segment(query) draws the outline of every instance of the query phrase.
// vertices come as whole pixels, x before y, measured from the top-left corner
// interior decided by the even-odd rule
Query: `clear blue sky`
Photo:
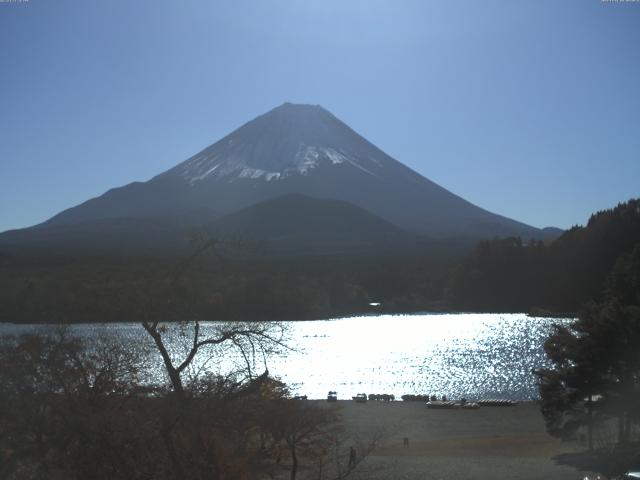
[[[412,1],[280,0],[243,1],[181,0],[17,0],[0,4],[0,230],[31,225],[115,186],[146,179],[180,162],[247,121],[285,101],[320,104],[392,156],[450,190],[486,209],[538,226],[554,225],[564,227],[585,222],[590,213],[640,194],[640,3],[604,2],[597,0]]]

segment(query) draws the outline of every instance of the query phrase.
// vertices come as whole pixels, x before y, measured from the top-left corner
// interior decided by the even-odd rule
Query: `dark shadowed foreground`
[[[292,399],[284,386],[264,373],[255,377],[246,369],[229,376],[205,375],[182,382],[180,391],[171,383],[150,387],[138,381],[145,367],[144,359],[106,337],[87,342],[71,337],[63,330],[56,336],[29,335],[18,338],[4,337],[0,347],[0,398],[2,405],[0,412],[0,478],[7,479],[291,479],[476,479],[480,478],[545,479],[575,478],[576,469],[555,465],[551,457],[584,449],[583,445],[561,442],[547,435],[537,404],[529,403],[507,408],[482,407],[478,410],[428,410],[423,402],[330,402]]]
[[[139,381],[146,367],[144,358],[108,337],[89,340],[75,338],[62,329],[56,336],[31,334],[16,338],[0,337],[0,454],[0,479],[112,479],[224,479],[233,480],[295,478],[340,479],[355,471],[362,459],[375,447],[380,435],[376,433],[367,438],[347,437],[342,426],[339,409],[291,398],[284,384],[269,377],[268,372],[253,376],[248,356],[248,366],[225,376],[204,373],[195,377],[183,376],[179,367],[169,371],[167,384],[149,385]],[[260,346],[245,332],[237,329],[201,341],[227,340],[247,352]],[[159,326],[154,335],[163,336],[166,329]],[[252,329],[252,334],[267,331]]]

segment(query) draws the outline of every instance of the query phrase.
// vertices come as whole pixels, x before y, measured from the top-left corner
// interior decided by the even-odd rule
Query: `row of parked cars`
[[[369,400],[386,401],[395,401],[395,395],[379,394],[372,394],[368,395],[365,393],[359,393],[351,398],[352,400],[359,403],[364,403]],[[327,397],[327,401],[332,402],[337,401],[337,391],[329,391]]]

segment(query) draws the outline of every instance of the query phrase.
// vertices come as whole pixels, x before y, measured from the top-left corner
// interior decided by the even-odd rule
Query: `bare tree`
[[[159,288],[152,288],[147,297],[147,307],[143,313],[145,317],[142,321],[142,326],[152,339],[157,350],[161,357],[172,388],[176,396],[182,400],[185,396],[185,390],[183,374],[194,362],[199,352],[208,349],[209,353],[217,347],[230,346],[244,361],[244,368],[248,378],[252,377],[257,360],[265,361],[268,355],[286,348],[285,327],[279,322],[218,322],[202,327],[202,319],[197,318],[189,309],[189,302],[194,300],[187,293],[197,290],[198,285],[188,284],[186,297],[180,293],[186,289],[180,283],[206,254],[222,261],[224,255],[234,250],[250,248],[250,245],[238,240],[228,240],[195,238],[198,245],[190,256],[176,264],[160,282]],[[176,329],[183,340],[187,339],[188,347],[180,357],[172,355],[168,343]],[[161,322],[162,317],[167,318],[169,313],[176,309],[184,315],[193,315],[192,319],[175,322]]]
[[[332,445],[333,438],[342,431],[339,415],[336,408],[320,407],[312,402],[287,398],[280,398],[272,401],[269,406],[269,410],[265,413],[263,421],[266,430],[270,433],[276,452],[276,463],[280,464],[283,451],[288,453],[290,459],[289,476],[290,480],[296,480],[299,468],[303,464],[327,455]]]
[[[228,322],[219,322],[209,326],[204,335],[202,331],[201,323],[198,319],[191,322],[181,322],[177,325],[185,334],[188,329],[190,337],[190,346],[182,358],[176,358],[170,353],[166,339],[168,330],[172,327],[157,321],[150,322],[144,321],[142,326],[152,338],[157,349],[161,356],[173,390],[177,397],[181,399],[185,398],[185,390],[183,376],[184,371],[193,364],[197,354],[208,347],[215,347],[223,345],[233,346],[236,353],[244,359],[247,376],[252,378],[256,360],[263,359],[282,348],[286,348],[285,341],[285,331],[281,324],[270,322]]]
[[[224,250],[229,248],[230,243],[216,239],[203,241],[189,257],[180,262],[160,282],[159,288],[154,288],[149,296],[142,326],[151,338],[161,358],[174,395],[167,398],[160,434],[170,461],[174,478],[216,478],[220,470],[220,446],[215,445],[217,434],[210,420],[203,423],[202,402],[189,402],[194,392],[187,388],[185,374],[192,367],[197,366],[201,356],[208,359],[233,358],[240,359],[241,365],[236,374],[236,385],[225,391],[238,393],[240,384],[253,384],[255,366],[261,361],[264,365],[263,379],[269,376],[265,361],[269,355],[286,348],[285,326],[276,322],[222,322],[206,323],[189,309],[189,302],[194,300],[193,293],[200,287],[195,283],[189,284],[189,274],[205,254],[212,254],[219,260]],[[174,322],[161,321],[175,315],[173,310],[177,310],[178,315],[189,319]],[[221,412],[208,411],[209,418]],[[176,349],[176,344],[181,342],[184,349]],[[191,383],[197,389],[197,376]],[[199,463],[192,460],[199,457]],[[232,242],[232,248],[238,245]]]

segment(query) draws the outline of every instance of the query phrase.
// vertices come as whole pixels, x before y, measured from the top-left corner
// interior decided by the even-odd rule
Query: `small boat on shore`
[[[427,408],[432,409],[456,409],[475,410],[480,408],[479,404],[474,402],[470,402],[440,401],[430,401],[426,403]]]
[[[479,406],[494,407],[504,407],[515,406],[519,403],[517,401],[502,399],[485,399],[478,401]]]

